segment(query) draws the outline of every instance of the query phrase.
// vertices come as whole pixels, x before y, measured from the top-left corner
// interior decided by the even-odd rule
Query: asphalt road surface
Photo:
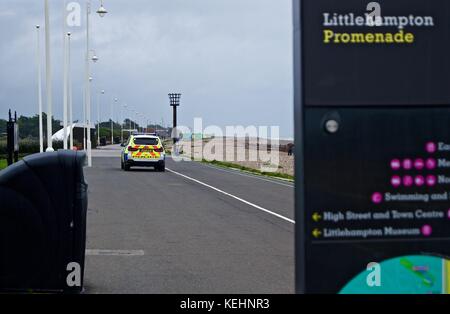
[[[175,162],[169,158],[166,163],[168,170],[164,173],[156,172],[151,168],[137,168],[127,173],[120,169],[120,160],[117,156],[117,148],[95,152],[92,168],[84,170],[89,187],[88,235],[85,277],[86,293],[250,293],[294,293],[294,189],[292,183],[250,175],[194,162]]]

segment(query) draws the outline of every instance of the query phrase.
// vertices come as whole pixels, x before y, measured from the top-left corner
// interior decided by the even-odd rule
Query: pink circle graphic
[[[432,175],[428,175],[425,180],[427,185],[431,187],[436,185],[437,181],[436,176]]]
[[[421,175],[419,175],[415,177],[414,181],[416,185],[417,186],[423,186],[425,183],[425,178]]]
[[[399,170],[401,167],[401,161],[398,159],[393,159],[391,162],[391,168],[394,170]]]
[[[414,166],[417,170],[421,170],[425,167],[425,163],[423,159],[419,158],[414,161]]]
[[[450,218],[450,208],[447,213],[447,216],[449,220]]]
[[[411,159],[407,158],[408,159],[404,159],[403,162],[403,168],[406,170],[408,170],[412,169],[413,165],[413,163]]]
[[[429,236],[432,234],[432,227],[429,225],[424,225],[421,229],[421,231],[423,235],[428,237]]]
[[[437,147],[435,143],[433,142],[428,142],[426,145],[426,151],[429,153],[435,153],[437,149]]]
[[[433,158],[428,158],[425,163],[426,164],[426,168],[430,170],[432,170],[436,168],[437,164],[436,160]]]
[[[377,192],[375,192],[374,194],[373,192],[372,198],[372,202],[376,204],[380,204],[383,200],[383,197],[381,193]]]
[[[403,185],[407,187],[411,187],[414,183],[413,177],[408,175],[407,175],[403,177]]]
[[[393,176],[391,179],[391,183],[393,187],[397,188],[397,187],[401,186],[402,182],[402,180],[400,176]]]

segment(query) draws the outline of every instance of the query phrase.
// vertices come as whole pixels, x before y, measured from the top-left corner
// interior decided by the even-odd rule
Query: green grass
[[[221,167],[228,168],[236,169],[241,171],[248,172],[259,175],[262,175],[270,177],[279,178],[287,180],[294,181],[294,176],[287,174],[276,172],[264,172],[257,169],[255,169],[236,164],[228,162],[214,160],[210,161],[203,159],[202,162],[210,164]]]
[[[7,167],[7,160],[3,159],[0,159],[0,170],[1,170]]]
[[[8,165],[7,164],[7,160],[5,155],[0,155],[0,170],[1,170],[5,169]],[[28,155],[29,154],[19,154],[19,161],[23,159],[24,157]]]

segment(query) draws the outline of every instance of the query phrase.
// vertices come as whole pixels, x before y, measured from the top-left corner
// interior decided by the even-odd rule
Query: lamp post
[[[67,34],[64,34],[64,47],[63,51],[64,55],[63,57],[64,61],[63,70],[63,121],[63,149],[67,151],[68,145],[68,136],[67,132],[68,124],[68,61],[67,48],[66,46],[67,38],[71,36]],[[65,21],[64,24],[65,26]]]
[[[41,66],[40,33],[40,25],[36,25],[37,35],[37,64],[38,86],[38,110],[39,126],[39,137],[40,149],[40,153],[43,153],[44,149],[43,138],[43,131],[42,102],[42,93]]]
[[[173,109],[173,129],[175,132],[176,133],[172,132],[174,145],[177,141],[176,129],[177,127],[177,107],[179,107],[182,94],[178,93],[171,93],[170,95],[169,93],[170,105]]]
[[[144,133],[145,133],[146,128],[145,123],[145,121],[146,119],[144,114],[141,114],[141,124],[142,122],[141,128],[141,132]]]
[[[129,133],[132,134],[130,133],[132,129],[132,123],[131,118],[132,120],[131,115],[131,111],[130,109],[129,120]]]
[[[85,85],[86,90],[85,94],[87,111],[86,117],[87,119],[87,126],[88,130],[87,135],[87,144],[88,166],[92,168],[92,153],[91,130],[91,98],[90,100],[91,95],[89,77],[90,79],[90,59],[89,61],[90,53],[90,42],[89,37],[90,39],[89,32],[90,32],[89,25],[89,18],[91,11],[90,4],[90,0],[87,1],[86,20],[86,58],[85,62],[86,70]],[[107,12],[103,5],[103,1],[101,1],[101,7],[97,11],[100,17],[104,17]],[[95,56],[91,58],[95,62],[99,59],[95,60]]]
[[[47,147],[46,152],[53,152],[54,150],[52,144],[52,83],[51,63],[50,36],[50,30],[49,7],[48,0],[45,0],[45,30],[46,64],[46,88],[47,110]]]
[[[83,137],[84,141],[83,146],[84,149],[87,153],[87,112],[86,93],[86,88],[84,88],[83,91]],[[91,83],[93,79],[92,77],[89,77],[89,83]]]
[[[111,145],[114,145],[114,113],[114,104],[118,102],[118,98],[114,98],[114,102],[111,103]]]
[[[68,36],[66,32],[66,0],[62,0],[63,6],[63,149],[67,151],[68,141],[68,136],[67,132],[68,124],[68,70],[67,39]]]
[[[100,146],[100,124],[101,122],[100,111],[101,95],[104,95],[106,91],[102,90],[98,93],[97,110],[97,117],[98,125],[97,123],[98,128],[97,135],[97,146]]]
[[[139,122],[138,124],[139,116],[139,112],[137,111],[135,111],[135,129],[138,133],[139,131]]]
[[[68,48],[67,46],[68,52],[68,69],[69,73],[68,84],[68,92],[69,112],[70,133],[70,141],[69,139],[70,145],[70,149],[72,150],[74,146],[73,133],[73,112],[72,91],[72,80],[70,75],[71,65],[71,33],[69,32],[67,33],[68,39]]]
[[[129,130],[131,130],[131,118],[127,118],[128,108],[127,110],[128,105],[126,104],[123,105],[123,106],[125,114],[124,116],[125,118],[123,122],[125,122],[126,118],[127,119],[129,120]],[[123,123],[122,124],[122,143],[123,141]],[[125,123],[125,127],[126,127],[126,123]]]
[[[121,132],[121,143],[125,142],[124,141],[124,137],[123,135],[124,123],[126,118],[125,109],[126,111],[126,107],[125,103],[122,107],[120,120]]]

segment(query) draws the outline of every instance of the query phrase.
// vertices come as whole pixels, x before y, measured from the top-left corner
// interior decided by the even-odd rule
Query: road
[[[194,162],[178,162],[168,159],[166,173],[155,172],[151,169],[133,169],[129,172],[121,172],[117,148],[94,152],[93,167],[84,169],[89,188],[88,233],[85,278],[86,293],[250,293],[294,293],[294,189],[291,183],[251,175]]]

